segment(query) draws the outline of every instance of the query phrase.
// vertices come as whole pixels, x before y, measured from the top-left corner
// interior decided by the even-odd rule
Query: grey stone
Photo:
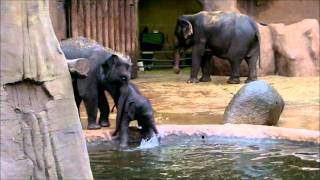
[[[247,84],[242,87],[234,96],[226,108],[224,114],[224,123],[243,124],[268,125],[276,125],[279,119],[280,115],[283,110],[284,106],[284,102],[282,98],[277,91],[264,80],[259,80]]]

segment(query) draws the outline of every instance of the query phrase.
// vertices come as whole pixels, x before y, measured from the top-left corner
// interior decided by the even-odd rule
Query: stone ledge
[[[163,137],[171,135],[189,135],[214,136],[233,137],[253,139],[261,139],[265,138],[286,140],[302,142],[311,142],[315,143],[320,144],[320,131],[315,131],[302,129],[298,129],[278,127],[258,125],[238,124],[227,124],[223,125],[158,125],[157,127],[160,134]],[[99,130],[84,130],[84,134],[88,143],[102,141],[111,141],[113,129],[107,128],[103,128]],[[130,127],[130,134],[131,140],[137,140],[141,138],[137,132],[137,128]]]

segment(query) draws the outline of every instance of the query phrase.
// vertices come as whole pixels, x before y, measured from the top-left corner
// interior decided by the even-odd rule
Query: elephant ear
[[[193,35],[193,30],[192,25],[188,20],[181,18],[179,20],[182,27],[182,32],[184,39],[186,39],[190,36]]]
[[[112,54],[107,54],[109,55],[106,55],[103,61],[102,66],[107,69],[112,69],[112,68],[116,63],[116,55]]]

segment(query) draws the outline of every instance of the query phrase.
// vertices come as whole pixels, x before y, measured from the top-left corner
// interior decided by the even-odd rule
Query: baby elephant
[[[145,97],[141,95],[139,91],[135,85],[129,82],[129,83],[121,88],[121,93],[124,93],[126,98],[124,100],[123,107],[117,107],[118,112],[119,116],[117,117],[116,128],[113,134],[114,137],[119,131],[120,145],[122,147],[126,147],[128,144],[128,135],[129,125],[130,121],[137,120],[138,124],[141,128],[140,132],[148,138],[151,138],[154,134],[158,134],[155,124],[153,112],[151,104],[149,100]]]

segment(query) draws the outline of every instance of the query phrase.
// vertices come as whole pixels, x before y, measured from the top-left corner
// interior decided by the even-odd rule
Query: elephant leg
[[[104,92],[104,89],[100,88],[99,87],[98,96],[98,107],[100,111],[99,124],[103,127],[108,127],[110,126],[109,117],[109,112],[110,110],[108,102]]]
[[[194,44],[192,51],[192,66],[190,79],[186,82],[189,83],[198,83],[199,81],[197,77],[199,70],[202,57],[203,52],[202,54],[201,51],[202,53],[205,49],[205,45],[199,44],[195,45]]]
[[[80,105],[82,101],[82,99],[79,93],[79,89],[78,91],[77,86],[76,80],[73,80],[73,84],[74,96],[76,104],[78,110],[79,118],[80,116]]]
[[[152,138],[156,133],[157,135],[157,131],[155,127],[154,123],[149,123],[148,125],[142,126],[143,132],[143,133],[147,139],[148,139]]]
[[[129,134],[128,136],[129,130],[129,123],[130,121],[127,115],[124,115],[123,119],[121,119],[120,126],[120,147],[126,147],[128,146],[128,142]]]
[[[202,76],[199,81],[202,82],[207,82],[211,81],[210,74],[211,76],[210,70],[211,60],[210,62],[211,58],[211,55],[207,54],[206,55],[203,59],[202,66],[201,65],[202,71]]]
[[[82,101],[82,99],[80,95],[79,94],[78,90],[75,89],[74,91],[74,95],[76,104],[78,110],[79,116],[80,118],[80,105]]]
[[[78,111],[79,117],[81,117],[80,114],[81,116],[80,111],[80,105],[82,101],[82,98],[78,95],[77,97],[75,94],[75,99]]]
[[[231,76],[228,80],[227,83],[230,84],[239,84],[240,82],[240,66],[241,60],[231,60],[229,61],[231,65]]]
[[[98,99],[97,94],[89,94],[84,97],[83,98],[84,104],[87,112],[88,118],[88,125],[87,129],[91,130],[94,129],[100,129],[101,127],[100,125],[96,123],[96,120],[98,108]]]
[[[259,56],[259,52],[257,51],[253,53],[250,57],[246,57],[245,59],[248,65],[249,69],[249,74],[247,80],[244,82],[247,83],[257,80],[257,77],[256,64],[258,60]]]

